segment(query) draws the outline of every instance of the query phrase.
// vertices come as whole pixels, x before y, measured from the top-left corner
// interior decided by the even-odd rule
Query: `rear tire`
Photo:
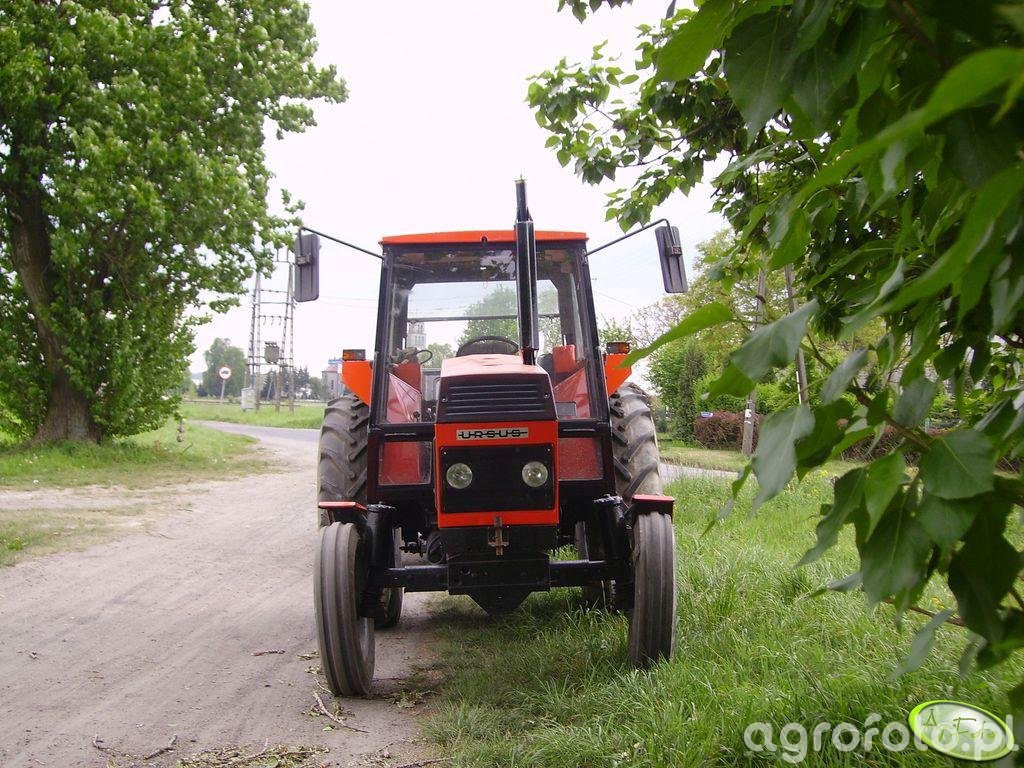
[[[319,446],[318,479],[318,501],[355,501],[365,506],[367,502],[368,439],[369,407],[352,392],[346,392],[327,403],[322,425]],[[403,600],[403,587],[387,588],[384,595],[385,619],[377,626],[384,628],[394,626],[399,621]],[[329,521],[321,510],[318,525],[325,526]]]
[[[353,393],[347,392],[327,404],[322,425],[319,446],[318,479],[318,501],[355,501],[366,506],[367,501],[366,490],[369,408]]]
[[[662,494],[663,484],[660,472],[660,455],[656,440],[656,432],[648,396],[636,384],[626,383],[610,397],[610,419],[616,491],[628,505],[635,494]]]
[[[374,620],[357,614],[365,569],[360,550],[360,535],[354,523],[334,523],[321,529],[314,567],[314,598],[318,640],[323,671],[332,694],[345,696],[364,695],[369,692],[373,675],[375,655]]]

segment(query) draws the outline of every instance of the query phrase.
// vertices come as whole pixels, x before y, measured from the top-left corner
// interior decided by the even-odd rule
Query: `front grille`
[[[470,383],[443,382],[438,410],[438,422],[475,422],[499,420],[553,420],[555,416],[550,387],[547,377],[538,377],[531,381],[520,378],[514,381],[478,381]]]
[[[441,508],[444,513],[517,511],[522,510],[551,510],[555,502],[555,476],[552,445],[547,444],[526,444],[528,445],[481,448],[441,448],[438,482],[442,484]],[[522,468],[528,461],[539,461],[549,468],[548,482],[538,488],[529,487],[522,479]],[[456,463],[466,463],[473,472],[472,482],[466,489],[453,489],[446,481],[447,469]]]

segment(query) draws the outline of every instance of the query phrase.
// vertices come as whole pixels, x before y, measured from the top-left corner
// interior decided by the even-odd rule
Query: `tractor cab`
[[[374,633],[399,621],[404,591],[440,591],[469,596],[490,614],[513,610],[532,592],[567,586],[581,587],[584,602],[630,612],[629,656],[636,665],[650,664],[671,655],[675,632],[673,499],[663,495],[658,448],[648,398],[629,378],[624,344],[601,348],[588,266],[587,237],[580,232],[535,230],[526,203],[524,182],[517,182],[517,213],[514,228],[384,237],[375,349],[370,360],[363,350],[345,350],[342,365],[343,395],[327,404],[321,435],[318,480],[320,537],[315,566],[315,606],[323,670],[334,693],[366,694],[372,678]],[[317,298],[319,234],[308,230],[297,241],[295,278],[299,300]],[[677,232],[667,225],[657,231],[666,290],[686,289]],[[577,560],[555,559],[553,553],[565,544],[575,547]]]

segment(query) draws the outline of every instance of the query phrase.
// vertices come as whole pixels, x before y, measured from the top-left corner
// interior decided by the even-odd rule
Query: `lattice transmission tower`
[[[251,301],[251,325],[244,387],[249,390],[252,406],[258,410],[262,401],[274,401],[276,409],[280,410],[282,400],[286,398],[290,411],[295,408],[294,327],[295,299],[294,294],[294,268],[291,252],[279,250],[273,261],[274,269],[270,275],[256,274]],[[284,287],[266,287],[281,285],[283,281]],[[243,408],[247,399],[243,395]]]

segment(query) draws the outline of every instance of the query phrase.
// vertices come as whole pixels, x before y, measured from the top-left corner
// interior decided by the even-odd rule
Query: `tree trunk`
[[[34,318],[40,350],[49,379],[50,388],[46,415],[33,438],[35,442],[61,440],[90,441],[98,442],[102,437],[102,428],[92,419],[87,394],[75,388],[65,366],[64,351],[66,343],[49,324],[49,311],[53,301],[51,250],[47,219],[38,182],[25,181],[23,174],[21,188],[9,191],[7,216],[10,235],[10,253],[15,270],[29,300]],[[12,165],[17,164],[17,154],[12,152]]]

